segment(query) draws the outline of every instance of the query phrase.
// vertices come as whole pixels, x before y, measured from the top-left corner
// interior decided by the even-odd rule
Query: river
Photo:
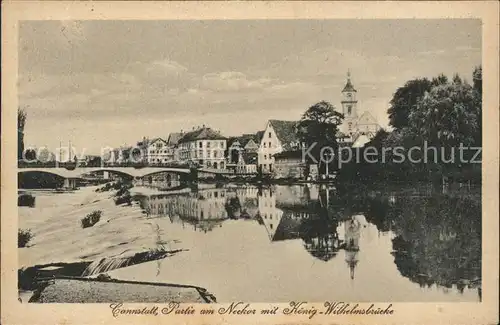
[[[127,251],[139,251],[156,246],[187,250],[167,258],[112,270],[107,273],[116,279],[189,284],[205,287],[216,296],[219,302],[240,301],[278,302],[283,301],[399,301],[403,302],[454,301],[481,301],[481,212],[480,195],[468,192],[450,193],[400,188],[377,191],[364,190],[343,192],[331,187],[315,185],[277,185],[262,187],[227,184],[221,187],[211,186],[196,191],[187,189],[173,193],[148,194],[145,199],[146,213],[139,213],[136,206],[120,208],[121,215],[126,216],[128,210],[135,218],[127,217],[127,225],[113,217],[123,230],[107,229],[105,246],[98,236],[99,228],[88,230],[99,250],[86,246],[87,251],[106,257],[106,245],[115,249],[124,243]],[[74,231],[84,240],[82,230]],[[29,248],[23,248],[24,255],[29,255]],[[78,260],[76,255],[70,260]]]
[[[120,278],[153,281],[170,281],[203,285],[216,295],[219,301],[253,301],[270,302],[296,300],[317,301],[332,299],[347,301],[480,301],[481,255],[481,213],[479,197],[468,193],[447,194],[398,190],[342,194],[333,188],[301,185],[283,186],[278,185],[261,188],[250,186],[227,186],[174,195],[162,194],[148,196],[149,217],[168,220],[169,235],[185,243],[190,252],[159,262],[151,262],[116,270],[112,274]]]

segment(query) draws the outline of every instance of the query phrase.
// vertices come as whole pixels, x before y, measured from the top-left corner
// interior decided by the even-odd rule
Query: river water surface
[[[158,236],[165,236],[189,251],[161,260],[118,269],[108,272],[112,277],[131,280],[193,284],[204,287],[216,296],[219,302],[240,301],[278,302],[283,301],[400,301],[415,302],[438,301],[481,301],[481,215],[480,196],[469,192],[445,193],[426,190],[403,189],[342,193],[335,189],[313,185],[270,186],[263,187],[227,185],[219,188],[211,188],[174,194],[167,193],[147,196],[147,217],[157,225]]]

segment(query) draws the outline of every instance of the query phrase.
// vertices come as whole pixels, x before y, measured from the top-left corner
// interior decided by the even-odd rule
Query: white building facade
[[[190,162],[198,164],[200,167],[217,170],[222,170],[226,168],[226,164],[224,152],[226,151],[227,139],[219,133],[209,128],[203,127],[203,128],[187,133],[178,141],[178,150],[179,160],[183,162]]]
[[[281,152],[285,150],[297,150],[300,148],[298,139],[297,138],[296,127],[297,121],[269,120],[262,136],[258,151],[258,167],[261,168],[263,173],[272,173],[275,161],[273,155]]]

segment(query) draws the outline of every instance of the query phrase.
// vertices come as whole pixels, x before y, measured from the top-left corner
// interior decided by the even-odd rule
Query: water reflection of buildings
[[[304,247],[311,255],[320,260],[327,261],[336,256],[342,244],[337,231],[338,221],[328,217],[327,209],[321,206],[319,199],[319,188],[315,186],[305,186],[301,185],[293,186],[281,186],[277,186],[264,189],[259,193],[259,212],[270,239],[272,242],[286,240],[301,239],[304,243]]]
[[[228,188],[210,188],[194,192],[179,194],[167,194],[150,196],[148,200],[148,205],[150,213],[156,216],[165,216],[170,218],[172,222],[187,223],[192,224],[194,229],[206,232],[211,230],[217,226],[221,227],[223,221],[231,217],[235,214],[241,215],[243,211],[245,215],[252,217],[256,215],[258,207],[257,200],[257,188]],[[228,202],[234,198],[238,204],[236,210],[228,208]]]

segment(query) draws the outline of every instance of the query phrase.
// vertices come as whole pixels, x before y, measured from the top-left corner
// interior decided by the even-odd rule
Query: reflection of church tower
[[[352,219],[345,222],[345,241],[346,261],[350,269],[350,275],[351,279],[354,279],[354,274],[355,268],[358,262],[359,241],[360,237],[361,224],[358,220]]]
[[[357,91],[352,84],[350,76],[350,71],[348,71],[347,78],[347,82],[345,86],[342,91],[342,99],[341,103],[342,107],[342,112],[344,116],[344,120],[341,129],[342,132],[347,135],[350,135],[355,132],[355,124],[357,117],[357,102],[358,102],[356,97]]]

